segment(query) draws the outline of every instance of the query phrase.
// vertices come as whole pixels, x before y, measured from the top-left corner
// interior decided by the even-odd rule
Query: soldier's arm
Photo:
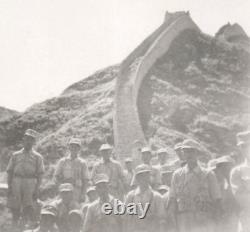
[[[231,172],[230,179],[231,184],[233,188],[237,190],[240,189],[244,188],[244,182],[241,177],[240,167],[239,169],[239,167],[235,167]]]
[[[56,184],[59,184],[61,182],[62,176],[62,171],[64,160],[62,159],[60,159],[57,164],[55,169],[54,176],[53,178]]]

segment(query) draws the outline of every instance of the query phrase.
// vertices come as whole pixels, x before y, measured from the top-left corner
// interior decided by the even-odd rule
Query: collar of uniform
[[[28,155],[32,156],[36,153],[35,152],[33,148],[28,152],[30,153],[25,153],[25,149],[23,147],[21,150],[22,155],[23,154],[30,154]]]
[[[108,197],[108,202],[109,202],[113,202],[114,198],[113,196],[109,194]],[[102,202],[101,198],[99,196],[98,201],[100,204],[107,203],[107,202]]]
[[[146,191],[142,193],[140,187],[137,187],[134,191],[135,195],[138,196],[136,195],[140,195],[144,194],[142,195],[152,192],[152,189],[150,185],[149,187]]]
[[[199,174],[201,172],[201,168],[199,164],[197,164],[197,166],[192,170],[190,170],[187,164],[183,167],[185,173],[192,173]]]

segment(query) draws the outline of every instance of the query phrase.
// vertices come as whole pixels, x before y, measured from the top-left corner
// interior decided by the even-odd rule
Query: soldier
[[[59,185],[63,183],[71,183],[74,187],[74,191],[75,199],[80,202],[84,200],[85,192],[88,184],[89,178],[88,170],[86,162],[81,157],[80,159],[79,155],[81,148],[81,142],[79,139],[73,138],[69,141],[68,149],[69,147],[69,152],[68,156],[61,159],[59,161],[54,174],[54,178],[57,185]]]
[[[131,231],[138,232],[142,231],[147,232],[152,232],[156,230],[160,232],[162,228],[161,227],[164,217],[163,200],[160,194],[152,189],[150,185],[150,178],[152,169],[149,165],[141,164],[136,167],[135,172],[135,176],[137,184],[137,188],[129,192],[126,198],[125,205],[128,205],[132,203],[136,203],[136,204],[140,203],[145,207],[149,203],[149,207],[143,219],[138,218],[138,215],[126,215],[125,227],[127,232]]]
[[[90,204],[94,202],[96,199],[97,201],[98,196],[95,186],[92,186],[88,188],[86,192],[87,196],[87,201],[83,203],[82,207],[81,208],[83,209],[81,209],[83,217],[83,222],[84,220],[85,219],[87,210]]]
[[[8,178],[8,194],[10,205],[9,205],[12,211],[13,217],[13,224],[17,226],[17,224],[22,212],[23,222],[25,225],[28,221],[34,224],[34,202],[37,198],[44,170],[43,158],[39,153],[35,151],[33,147],[34,147],[38,134],[35,130],[28,129],[25,133],[23,139],[23,147],[21,150],[14,153],[13,154],[10,160],[7,168]]]
[[[70,230],[70,226],[69,215],[72,210],[80,210],[80,206],[78,202],[75,200],[74,193],[74,188],[72,184],[68,183],[64,183],[59,186],[59,198],[50,205],[56,212],[57,217],[56,218],[56,223],[59,230],[59,232],[69,232]]]
[[[237,145],[239,146],[241,153],[245,159],[244,163],[237,166],[232,170],[231,177],[231,183],[235,193],[236,200],[237,200],[239,204],[241,209],[240,216],[240,221],[242,229],[243,232],[250,231],[250,219],[249,221],[250,215],[250,131],[245,131],[247,132],[242,132],[237,134],[238,143]]]
[[[167,165],[168,165],[167,162],[169,158],[171,151],[170,153],[170,149],[164,148],[162,148],[157,151],[158,159],[158,164],[154,166],[161,172],[163,167]]]
[[[182,147],[182,143],[177,143],[174,148],[175,151],[178,158],[179,159],[177,159],[170,163],[170,167],[171,166],[175,168],[175,170],[179,168],[184,166],[186,163],[186,161],[185,161],[181,147]]]
[[[96,175],[94,181],[99,198],[91,204],[89,205],[84,223],[83,231],[86,232],[115,232],[120,231],[122,232],[123,230],[122,220],[120,216],[114,215],[115,214],[108,215],[103,212],[103,205],[106,203],[110,203],[111,206],[113,206],[115,201],[117,200],[111,194],[109,190],[109,179],[107,175],[102,173]]]
[[[119,199],[123,199],[125,182],[123,170],[121,165],[118,161],[114,160],[111,158],[112,152],[112,147],[108,144],[103,144],[99,149],[102,159],[101,161],[94,165],[92,173],[92,180],[93,182],[97,175],[102,173],[106,174],[109,178],[110,192],[113,196]]]
[[[221,218],[222,220],[218,222],[218,226],[217,231],[237,232],[238,230],[238,220],[237,216],[239,209],[238,205],[233,194],[230,182],[230,175],[231,169],[232,169],[235,162],[230,156],[222,156],[216,160],[216,162],[214,170],[216,176],[221,190],[222,196],[223,217]]]
[[[156,190],[161,183],[161,177],[160,170],[159,170],[155,167],[151,165],[152,153],[152,151],[147,147],[143,147],[141,151],[141,155],[142,163],[150,166],[151,168],[151,186]]]
[[[189,140],[183,142],[182,148],[187,164],[174,172],[170,192],[170,202],[168,206],[170,210],[174,213],[179,232],[207,232],[214,231],[214,216],[217,217],[221,211],[220,203],[221,199],[221,194],[217,180],[214,173],[210,170],[207,170],[199,166],[198,159],[200,151],[196,144]]]
[[[133,165],[133,160],[131,158],[127,158],[126,160],[125,158],[125,168],[124,172],[125,182],[126,186],[125,184],[126,193],[131,190],[131,182],[134,174]]]

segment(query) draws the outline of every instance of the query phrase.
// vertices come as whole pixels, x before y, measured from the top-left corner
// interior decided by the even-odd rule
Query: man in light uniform
[[[200,151],[197,147],[196,144],[189,140],[185,140],[182,145],[182,148],[187,164],[174,172],[170,192],[170,200],[168,208],[174,213],[179,232],[213,232],[215,228],[215,221],[214,216],[216,219],[221,211],[220,203],[221,199],[221,192],[216,178],[214,173],[199,166],[198,162],[198,158]]]
[[[232,170],[231,177],[231,183],[234,190],[236,199],[239,204],[241,209],[240,216],[240,221],[242,229],[242,232],[246,232],[250,231],[250,131],[245,131],[247,132],[242,132],[237,134],[238,144],[237,144],[239,147],[241,152],[245,159],[244,163],[237,166]]]
[[[54,176],[55,182],[59,185],[63,183],[71,183],[74,187],[74,195],[76,200],[78,201],[82,201],[85,195],[85,194],[89,179],[89,175],[87,165],[85,161],[78,155],[80,155],[81,147],[81,142],[80,140],[76,138],[72,138],[69,142],[68,149],[69,147],[69,152],[68,156],[61,159],[59,161],[55,171]]]
[[[158,150],[157,149],[158,160],[158,164],[153,167],[155,167],[161,172],[164,168],[164,167],[168,165],[167,160],[168,162],[169,157],[171,152],[169,148],[162,148]]]
[[[13,223],[17,224],[19,219],[22,213],[24,225],[29,222],[33,223],[35,219],[34,216],[34,201],[38,196],[39,189],[44,171],[43,157],[37,152],[33,148],[35,144],[38,133],[31,129],[27,129],[24,135],[23,142],[23,147],[21,150],[14,153],[13,154],[10,160],[7,168],[8,178],[8,187],[9,207],[11,208],[13,215]]]
[[[109,181],[110,193],[115,197],[119,199],[123,199],[124,195],[125,178],[124,177],[123,169],[120,163],[112,158],[112,147],[108,144],[103,144],[100,148],[99,150],[102,158],[99,162],[94,165],[92,172],[92,180],[93,182],[97,175],[102,173],[107,175],[109,177]]]
[[[71,227],[69,218],[71,211],[75,210],[79,210],[79,215],[80,213],[80,204],[75,200],[74,193],[74,188],[72,184],[68,183],[64,183],[59,186],[59,197],[55,201],[50,204],[52,210],[56,212],[56,223],[59,230],[59,232],[69,232]]]
[[[160,170],[156,168],[157,167],[151,165],[152,153],[151,149],[149,147],[145,147],[141,149],[141,159],[142,163],[147,165],[150,166],[151,170],[150,175],[151,185],[153,189],[157,190],[159,186],[160,184],[161,186],[161,177]],[[132,186],[136,186],[137,184],[137,180],[136,182],[135,174],[134,176],[131,183]]]
[[[118,200],[113,196],[111,194],[109,190],[109,179],[107,175],[103,173],[95,175],[95,179],[93,180],[96,187],[96,190],[98,194],[98,199],[89,205],[87,211],[83,227],[83,232],[114,232],[123,231],[122,218],[120,215],[114,215],[113,213],[106,215],[103,211],[103,205],[106,203],[110,203],[113,208],[114,204],[114,202]]]
[[[148,232],[159,231],[157,232],[163,231],[162,226],[164,222],[164,217],[163,198],[158,192],[154,191],[150,185],[150,178],[152,169],[149,165],[145,164],[141,164],[136,167],[135,172],[135,177],[137,184],[137,188],[129,192],[127,196],[125,201],[125,205],[132,203],[139,203],[143,204],[144,209],[146,204],[149,204],[149,208],[146,213],[145,218],[141,219],[138,218],[138,215],[126,215],[125,226],[127,232],[131,231],[136,232]]]

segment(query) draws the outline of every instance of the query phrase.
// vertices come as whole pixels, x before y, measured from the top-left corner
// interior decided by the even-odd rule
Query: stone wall
[[[179,12],[176,14],[167,13],[164,23],[153,33],[126,58],[121,65],[120,72],[116,81],[115,98],[114,127],[114,140],[117,154],[122,158],[134,156],[137,160],[137,148],[147,144],[141,125],[139,118],[137,106],[137,99],[139,90],[142,82],[151,67],[153,66],[157,59],[164,55],[168,50],[172,42],[179,35],[186,30],[192,30],[199,31],[199,29],[189,16],[189,13]]]

